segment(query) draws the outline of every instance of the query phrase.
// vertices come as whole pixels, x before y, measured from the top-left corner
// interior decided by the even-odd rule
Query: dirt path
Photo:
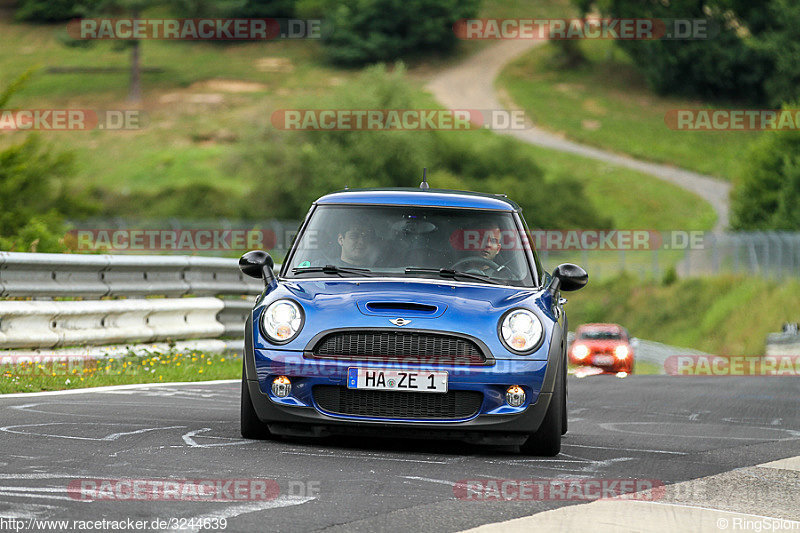
[[[539,45],[542,41],[516,40],[500,42],[486,48],[462,62],[435,75],[426,86],[446,108],[491,110],[506,108],[500,103],[494,87],[494,81],[505,65],[534,46]],[[727,228],[729,217],[729,196],[731,184],[722,180],[671,166],[638,160],[631,157],[580,144],[539,128],[534,127],[524,130],[509,130],[497,132],[511,135],[532,144],[593,159],[628,168],[648,174],[677,185],[705,199],[717,213],[717,221],[714,230],[718,232]]]

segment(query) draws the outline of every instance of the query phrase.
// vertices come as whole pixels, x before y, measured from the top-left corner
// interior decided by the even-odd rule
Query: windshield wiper
[[[339,274],[337,275],[345,274],[360,275],[370,277],[374,276],[369,269],[352,267],[340,267],[333,265],[327,265],[320,267],[298,267],[292,268],[292,274],[305,273],[314,273],[319,272],[325,274]]]
[[[449,269],[445,268],[438,269],[420,268],[410,267],[405,269],[405,273],[431,273],[440,275],[441,277],[454,279],[457,277],[467,278],[493,284],[502,284],[499,282],[494,280],[488,276],[469,272]]]

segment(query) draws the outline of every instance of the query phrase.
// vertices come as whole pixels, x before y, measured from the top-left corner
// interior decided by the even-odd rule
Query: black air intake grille
[[[314,400],[322,410],[335,414],[380,418],[413,419],[465,419],[477,414],[483,401],[482,393],[475,391],[450,391],[446,393],[427,393],[363,390],[358,390],[332,385],[318,385],[313,388]]]
[[[320,340],[311,352],[312,357],[360,360],[377,360],[394,361],[401,359],[406,362],[441,363],[473,365],[482,365],[486,363],[486,358],[476,343],[468,339],[450,335],[414,332],[376,331],[331,332]]]

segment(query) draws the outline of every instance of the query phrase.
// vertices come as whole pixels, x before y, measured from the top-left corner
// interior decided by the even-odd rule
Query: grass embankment
[[[661,374],[663,369],[662,366],[646,361],[634,360],[634,374],[639,375],[654,375]]]
[[[800,293],[800,280],[778,281],[730,276],[678,280],[667,286],[659,284],[642,284],[640,280],[624,276],[604,281],[591,282],[581,291],[567,295],[569,299],[568,309],[571,330],[585,322],[613,322],[623,324],[633,336],[677,346],[692,348],[720,355],[763,355],[767,333],[779,331],[784,322],[796,322],[800,320],[797,298]]]
[[[523,108],[537,125],[581,142],[639,158],[673,165],[732,180],[737,178],[746,149],[759,133],[748,132],[703,132],[673,131],[666,126],[664,118],[668,110],[716,107],[705,102],[658,96],[649,89],[645,81],[621,50],[615,49],[611,41],[580,41],[580,46],[588,60],[583,66],[570,70],[557,67],[554,60],[555,48],[551,45],[538,46],[506,67],[497,81],[516,104]]]
[[[207,354],[194,352],[185,352],[90,360],[64,357],[62,361],[44,361],[40,358],[31,362],[0,365],[0,393],[32,392],[143,383],[178,382],[232,379],[241,377],[242,359],[236,355]]]

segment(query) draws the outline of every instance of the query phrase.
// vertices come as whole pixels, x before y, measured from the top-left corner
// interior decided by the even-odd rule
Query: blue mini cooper
[[[347,190],[326,195],[313,204],[277,277],[272,258],[264,251],[249,251],[238,262],[244,274],[265,280],[265,288],[246,323],[240,430],[245,438],[342,434],[388,435],[389,431],[415,437],[455,438],[480,443],[518,444],[525,453],[550,456],[558,454],[567,425],[566,398],[567,326],[559,291],[574,291],[587,284],[588,274],[578,266],[562,263],[550,275],[543,268],[527,236],[529,232],[518,205],[503,196],[431,189],[424,182],[421,188]]]

